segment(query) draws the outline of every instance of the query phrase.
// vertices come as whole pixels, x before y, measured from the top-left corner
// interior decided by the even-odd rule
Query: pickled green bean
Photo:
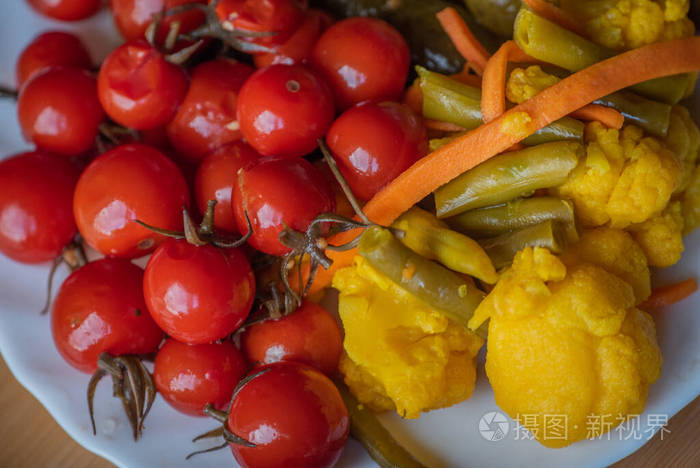
[[[389,230],[374,226],[367,229],[361,238],[358,248],[359,254],[367,260],[371,266],[395,283],[436,309],[455,322],[466,327],[476,308],[486,295],[472,284],[448,269],[415,253],[395,238]]]
[[[595,104],[599,104],[613,108],[622,113],[627,121],[636,125],[653,135],[663,137],[667,136],[670,123],[671,105],[648,99],[629,91],[620,91],[594,101]]]
[[[486,28],[501,37],[510,38],[512,34],[514,21],[521,4],[521,0],[465,0],[465,4],[476,20],[478,22]]]
[[[434,192],[437,216],[441,218],[450,217],[474,209],[499,204],[530,193],[537,189],[554,187],[564,183],[568,175],[578,163],[582,145],[574,142],[554,142],[531,147],[521,150],[504,153],[488,160],[459,176]]]
[[[577,71],[613,56],[615,52],[592,42],[541,17],[523,7],[516,17],[514,28],[514,40],[527,54],[535,58],[558,66],[570,71]],[[641,94],[671,104],[676,104],[683,98],[691,78],[690,73],[659,78],[638,84],[632,87]]]
[[[566,247],[566,236],[565,229],[562,224],[556,221],[548,220],[544,222],[493,238],[484,240],[480,242],[482,246],[491,259],[495,267],[499,269],[510,265],[517,252],[527,247],[544,247],[556,254],[563,253]]]
[[[579,240],[579,234],[576,224],[573,202],[553,197],[533,197],[524,199],[519,199],[500,205],[473,210],[445,220],[451,228],[477,239],[492,237],[523,228],[549,220],[560,222],[565,229],[568,242],[574,243]]]
[[[350,435],[363,445],[373,460],[382,468],[425,468],[425,466],[417,460],[402,446],[397,442],[372,411],[358,402],[344,383],[336,380],[335,383],[346,407],[350,418]]]

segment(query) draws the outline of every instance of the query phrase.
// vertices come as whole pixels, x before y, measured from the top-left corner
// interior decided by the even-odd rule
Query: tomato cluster
[[[409,54],[405,41],[393,27],[378,19],[353,18],[336,22],[328,13],[308,8],[306,0],[110,0],[114,22],[126,41],[107,56],[96,74],[84,43],[70,32],[42,32],[24,50],[17,61],[18,119],[24,136],[36,149],[0,161],[0,252],[21,263],[42,263],[67,255],[67,246],[83,243],[104,257],[75,268],[56,294],[50,317],[56,348],[69,364],[83,372],[121,372],[109,357],[155,354],[153,385],[168,403],[183,413],[202,416],[207,408],[230,411],[226,429],[247,444],[230,444],[235,458],[242,466],[330,466],[336,461],[349,433],[348,413],[332,381],[342,350],[342,334],[337,322],[323,307],[304,299],[271,313],[266,274],[256,266],[297,251],[283,239],[286,232],[305,233],[315,219],[348,205],[336,202],[339,186],[317,160],[319,142],[325,140],[339,169],[359,200],[367,200],[426,153],[427,137],[421,119],[399,101],[408,76]],[[84,19],[99,10],[99,0],[27,0],[32,7],[51,18],[68,21]],[[151,254],[144,270],[131,261]],[[321,220],[317,232],[323,237],[329,227]],[[227,54],[231,46],[253,54]]]

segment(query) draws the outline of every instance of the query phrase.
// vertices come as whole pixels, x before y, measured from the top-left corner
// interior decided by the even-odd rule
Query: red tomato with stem
[[[305,13],[304,18],[294,33],[282,44],[274,48],[274,52],[266,53],[258,53],[253,55],[254,62],[257,69],[276,64],[290,64],[306,63],[310,61],[314,45],[323,31],[332,24],[333,20],[329,14],[323,11],[314,9],[310,9]]]
[[[167,133],[172,145],[179,154],[195,163],[216,148],[241,138],[236,112],[237,97],[240,89],[254,71],[249,65],[229,59],[217,59],[197,65],[192,71],[191,82],[185,98],[173,119],[167,126]]]
[[[335,114],[332,94],[324,81],[308,68],[302,65],[272,65],[254,73],[242,87],[238,97],[237,112],[241,133],[251,146],[265,156],[273,155],[283,157],[300,157],[312,152],[317,146],[317,140],[323,136],[330,125]]]
[[[268,46],[283,44],[302,20],[307,4],[307,0],[221,0],[216,6],[216,12],[224,28],[228,30],[242,30],[256,32],[269,32],[274,34],[267,36],[255,38],[247,38],[249,41]]]
[[[314,47],[313,62],[327,80],[334,93],[337,106],[343,111],[354,104],[368,100],[399,100],[403,92],[408,74],[410,62],[410,51],[402,35],[392,26],[380,19],[361,17],[356,17],[339,21],[326,30],[321,36]]]
[[[153,20],[153,15],[185,4],[196,3],[206,4],[208,0],[111,0],[110,5],[113,18],[118,29],[126,41],[130,41],[143,38],[146,30]],[[175,20],[180,23],[179,33],[188,33],[204,23],[205,17],[204,12],[194,9],[182,13],[163,17],[161,24],[156,36],[156,40],[160,44],[164,43],[171,25]]]
[[[112,51],[102,64],[98,77],[98,88],[99,98],[108,116],[119,124],[138,130],[151,129],[168,123],[174,116],[185,95],[188,84],[187,76],[182,68],[167,61],[165,56],[148,43],[145,39],[128,42]]]
[[[228,430],[256,446],[252,447],[230,443],[231,450],[237,462],[243,467],[254,467],[317,468],[333,466],[339,458],[349,433],[349,419],[347,410],[337,389],[330,379],[311,367],[299,363],[279,362],[253,371],[256,376],[240,388],[234,397],[227,423]]]
[[[92,69],[92,62],[89,54],[81,40],[73,34],[61,31],[48,31],[37,36],[23,50],[16,63],[16,80],[18,89],[36,73],[50,67],[57,66],[72,66],[88,70]]]
[[[64,157],[38,151],[15,155],[0,162],[0,242],[0,252],[17,261],[25,263],[38,263],[52,260],[61,254],[63,247],[71,241],[77,232],[72,209],[73,191],[79,175],[79,170]]]
[[[204,215],[209,200],[216,200],[214,223],[215,227],[230,232],[237,232],[238,228],[234,216],[232,208],[232,189],[238,182],[238,170],[253,164],[263,157],[243,141],[235,141],[216,150],[202,160],[198,168],[194,184],[194,193],[200,213]]]
[[[191,344],[211,343],[229,335],[242,325],[251,309],[255,293],[255,278],[246,256],[239,249],[220,249],[210,245],[198,246],[190,244],[185,240],[169,239],[154,252],[147,265],[144,280],[144,291],[147,304],[152,317],[167,334],[181,342]]]
[[[58,20],[67,21],[75,21],[85,19],[95,14],[99,9],[101,4],[101,0],[27,0],[28,3],[37,11],[48,17]]]
[[[373,103],[369,102],[354,106],[338,117],[331,127],[326,137],[326,141],[341,172],[355,195],[362,200],[368,200],[387,184],[427,153],[428,147],[427,133],[419,116],[413,113],[406,105],[392,102]]]
[[[145,354],[155,352],[163,338],[163,333],[147,312],[142,290],[143,270],[127,260],[112,258],[103,258],[89,263],[72,273],[62,285],[55,298],[51,314],[51,325],[54,342],[59,352],[68,363],[77,369],[89,373],[95,372],[99,355],[103,352],[116,356],[127,354]]]
[[[143,144],[134,143],[119,146],[99,156],[85,169],[78,182],[74,195],[73,208],[78,229],[88,244],[105,255],[129,258],[141,257],[152,251],[166,238],[135,223],[137,219],[152,226],[172,230],[182,230],[182,207],[188,205],[190,197],[185,179],[175,164],[158,150]]]
[[[96,81],[87,71],[73,67],[53,67],[36,74],[20,90],[17,107],[18,119],[25,139],[34,143],[38,148],[59,154],[74,156],[85,152],[93,147],[100,125],[104,118],[104,113],[98,99]]]
[[[241,343],[243,352],[251,363],[268,364],[280,361],[292,361],[299,362],[312,366],[329,376],[334,375],[343,349],[341,329],[335,319],[321,306],[312,302],[304,301],[298,309],[289,315],[274,320],[270,319],[247,328],[243,334]]]
[[[205,416],[203,409],[209,403],[221,410],[227,410],[235,387],[247,372],[247,364],[240,351],[229,340],[219,343],[191,345],[181,343],[171,338],[166,341],[157,353],[154,364],[153,377],[157,391],[169,404],[182,413],[194,416]]]
[[[325,212],[332,212],[335,206],[333,193],[328,182],[311,163],[303,159],[265,158],[256,164],[243,169],[239,173],[238,183],[234,187],[232,201],[233,212],[240,232],[246,232],[247,224],[244,213],[247,212],[254,232],[248,242],[258,250],[273,255],[284,255],[290,250],[279,242],[279,235],[286,225],[297,231],[305,231],[312,220],[318,215]]]

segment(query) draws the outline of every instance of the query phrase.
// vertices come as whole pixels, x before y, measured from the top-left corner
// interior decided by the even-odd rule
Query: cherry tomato
[[[143,38],[146,30],[153,19],[153,15],[184,4],[197,3],[206,4],[208,0],[111,0],[110,5],[114,21],[118,29],[126,41],[130,41]],[[171,24],[177,20],[180,24],[179,33],[186,33],[195,29],[203,23],[205,19],[204,13],[196,8],[185,12],[173,15],[164,16],[156,36],[157,42],[161,44],[165,42]]]
[[[303,20],[303,13],[307,6],[307,0],[221,0],[216,6],[216,12],[225,30],[232,30],[237,29],[246,31],[275,33],[272,35],[247,39],[253,42],[263,45],[276,45],[284,43],[294,31],[296,26]]]
[[[103,254],[127,258],[136,258],[149,253],[166,238],[135,223],[135,218],[154,227],[182,231],[182,207],[189,203],[189,191],[184,178],[175,164],[159,151],[146,145],[133,143],[119,146],[99,156],[85,169],[78,182],[74,196],[73,209],[78,228],[87,243]]]
[[[206,211],[208,200],[216,200],[214,223],[215,227],[230,232],[234,232],[238,230],[232,209],[232,189],[238,182],[238,170],[258,161],[262,156],[245,143],[241,141],[236,141],[218,149],[202,160],[197,171],[194,186],[194,193],[201,215]]]
[[[334,466],[339,457],[349,434],[349,419],[347,410],[337,389],[330,379],[316,370],[303,364],[291,362],[279,362],[253,371],[257,376],[241,387],[234,398],[227,424],[229,431],[255,445],[253,448],[238,444],[228,444],[236,460],[243,468],[252,467],[317,468]]]
[[[359,199],[368,200],[389,182],[426,154],[428,148],[426,131],[420,118],[405,105],[392,102],[373,103],[369,102],[354,106],[341,115],[332,125],[326,137],[326,141],[343,175],[354,193]]]
[[[78,169],[63,157],[38,151],[15,155],[0,162],[0,242],[0,252],[17,261],[25,263],[38,263],[52,260],[61,254],[63,247],[71,241],[77,231],[73,217],[72,206],[73,191],[79,175]]]
[[[244,213],[247,212],[253,228],[253,233],[248,242],[258,250],[273,255],[282,255],[290,251],[278,241],[279,235],[286,225],[297,231],[305,231],[311,221],[320,213],[334,211],[334,199],[332,191],[328,183],[314,166],[305,159],[265,158],[256,164],[243,169],[239,173],[239,183],[233,187],[232,205],[239,232],[245,232],[247,225]]]
[[[170,239],[155,250],[147,265],[144,281],[144,292],[151,315],[166,333],[181,342],[191,344],[209,343],[225,337],[240,327],[250,312],[255,292],[255,280],[249,261],[239,249],[220,249],[210,245],[195,246],[182,239],[178,240]]]
[[[200,64],[192,70],[191,82],[184,100],[172,121],[167,125],[167,132],[172,145],[180,155],[192,161],[197,162],[214,149],[241,138],[236,115],[236,105],[239,89],[253,72],[251,67],[243,63],[228,59],[217,59]]]
[[[181,343],[173,339],[168,339],[159,350],[155,358],[153,376],[157,391],[169,404],[182,413],[194,416],[204,416],[203,410],[208,402],[221,410],[227,410],[235,387],[246,373],[247,365],[240,351],[229,341],[211,344],[190,345]]]
[[[34,38],[31,43],[27,45],[18,58],[16,66],[16,80],[18,89],[36,73],[46,68],[59,65],[72,66],[88,70],[92,68],[92,62],[88,52],[80,39],[72,33],[57,31],[50,31],[41,34]]]
[[[251,146],[264,155],[272,155],[284,157],[296,157],[303,156],[313,151],[317,146],[317,140],[323,136],[330,125],[335,114],[332,94],[324,81],[308,68],[302,65],[272,65],[254,73],[242,87],[238,96],[237,112],[241,133]]]
[[[261,68],[275,64],[289,64],[306,63],[310,61],[314,45],[318,38],[324,30],[332,24],[333,20],[327,13],[320,10],[312,9],[305,13],[304,18],[294,33],[281,45],[274,47],[274,52],[266,53],[258,53],[253,55],[254,63],[257,68]]]
[[[91,373],[95,371],[98,357],[103,351],[115,356],[126,354],[143,354],[155,352],[163,338],[163,333],[148,314],[144,301],[142,288],[143,270],[125,259],[104,258],[89,263],[72,273],[61,286],[54,301],[51,316],[51,325],[54,342],[59,352],[68,363],[80,371]]]
[[[339,109],[346,109],[354,104],[367,100],[399,100],[404,88],[408,73],[410,61],[410,52],[404,39],[396,29],[380,19],[355,17],[343,20],[334,24],[323,33],[315,45],[313,53],[313,61],[317,68],[321,71],[333,90]]]
[[[27,0],[28,3],[37,11],[51,18],[64,21],[75,21],[85,19],[95,14],[99,9],[101,2],[100,0]]]
[[[136,129],[149,129],[164,125],[172,119],[186,92],[188,83],[186,74],[181,68],[167,61],[165,57],[145,40],[136,40],[127,43],[112,51],[103,63],[98,76],[98,87],[99,99],[110,118],[125,126]]]
[[[304,301],[298,309],[291,314],[276,320],[269,320],[252,326],[246,329],[242,336],[242,349],[251,363],[269,364],[280,361],[291,361],[300,362],[314,367],[327,375],[332,376],[336,371],[342,351],[342,337],[340,327],[334,318],[321,306],[312,302]]]
[[[99,125],[105,117],[97,96],[97,88],[95,80],[87,71],[73,67],[54,67],[37,74],[23,86],[19,94],[17,109],[19,122],[25,139],[34,142],[38,148],[64,155],[76,155],[88,151],[94,144]]]

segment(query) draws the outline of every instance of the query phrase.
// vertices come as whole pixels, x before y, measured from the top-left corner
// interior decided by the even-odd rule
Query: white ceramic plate
[[[513,421],[490,413],[499,411],[481,366],[474,396],[464,404],[423,415],[417,421],[403,421],[395,415],[383,415],[382,420],[397,438],[429,466],[523,466],[570,467],[605,466],[622,458],[641,447],[664,422],[700,394],[700,339],[700,293],[691,298],[657,316],[658,334],[664,357],[663,376],[651,388],[646,412],[639,419],[639,426],[630,426],[626,432],[616,431],[602,440],[580,442],[568,448],[556,450],[547,449],[532,440],[524,440]],[[96,393],[98,436],[91,435],[85,397],[88,376],[69,367],[55,351],[49,329],[49,318],[37,315],[43,301],[48,267],[19,265],[0,255],[0,351],[15,376],[48,410],[60,425],[78,442],[88,449],[123,467],[174,467],[229,466],[236,464],[228,450],[202,455],[188,462],[184,458],[195,446],[189,442],[192,437],[216,426],[212,421],[184,416],[171,409],[159,397],[149,417],[143,439],[134,444],[118,401],[110,397],[110,384],[105,381]],[[84,39],[96,60],[101,59],[120,42],[107,11],[88,21],[75,24],[54,23],[35,15],[23,1],[15,1],[12,8],[5,8],[0,19],[0,84],[13,85],[14,62],[20,51],[38,32],[50,29],[73,30]],[[15,115],[15,103],[0,100],[0,158],[30,148],[21,138]],[[700,271],[700,231],[686,239],[686,252],[679,265],[658,275],[659,280],[683,279]],[[343,467],[374,466],[357,442],[350,440],[339,463]],[[494,426],[508,432],[502,441],[491,441]],[[205,441],[195,445],[199,449],[209,446]],[[700,100],[696,99],[695,107],[700,109]]]

